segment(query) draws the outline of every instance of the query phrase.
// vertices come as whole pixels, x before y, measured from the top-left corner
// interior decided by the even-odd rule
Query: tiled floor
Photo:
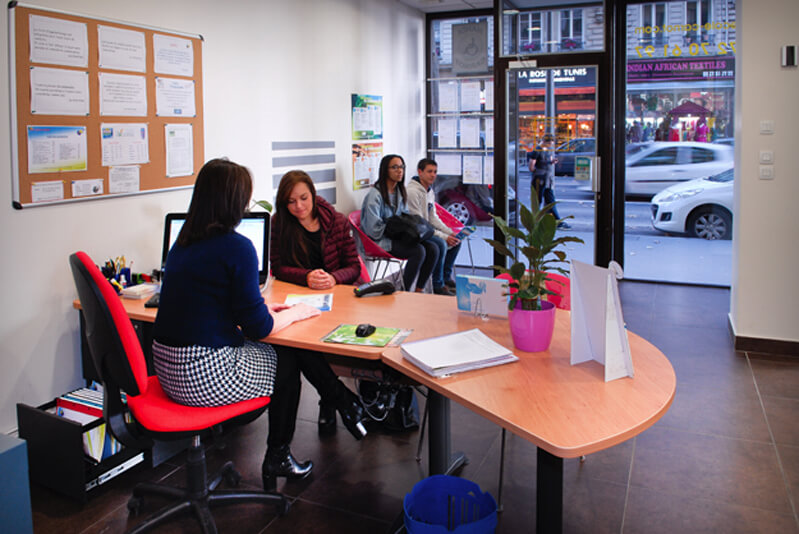
[[[712,533],[799,533],[799,359],[734,352],[727,326],[729,290],[622,282],[621,289],[624,313],[629,329],[652,341],[667,355],[677,373],[677,393],[672,407],[660,421],[638,437],[606,451],[564,462],[564,532],[609,533],[707,532]],[[363,442],[356,442],[341,426],[336,436],[320,440],[316,433],[317,396],[306,383],[293,450],[298,458],[312,458],[316,466],[310,479],[278,486],[294,501],[289,515],[279,518],[259,504],[215,509],[220,532],[249,533],[384,533],[401,508],[402,497],[426,474],[426,451],[421,463],[414,461],[418,432],[399,434],[371,433]],[[180,484],[183,472],[178,460],[153,470],[137,468],[108,483],[83,506],[40,487],[31,488],[36,534],[115,533],[135,525],[139,518],[128,517],[126,499],[135,481],[165,479]],[[509,434],[502,511],[499,515],[498,533],[531,532],[535,519],[535,447]],[[496,426],[453,403],[453,446],[466,452],[471,462],[459,473],[496,496],[500,431]],[[239,429],[225,450],[208,452],[212,468],[232,458],[243,475],[242,486],[259,487],[259,470],[265,446],[266,418]],[[166,533],[200,532],[193,519],[187,516],[156,531]],[[143,513],[154,511],[160,504],[150,500]]]

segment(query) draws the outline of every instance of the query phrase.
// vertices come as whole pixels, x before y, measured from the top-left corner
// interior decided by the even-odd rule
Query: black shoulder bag
[[[432,237],[434,232],[433,227],[424,219],[418,215],[405,213],[392,216],[387,219],[384,232],[386,236],[403,244],[408,246],[412,246],[417,244]]]

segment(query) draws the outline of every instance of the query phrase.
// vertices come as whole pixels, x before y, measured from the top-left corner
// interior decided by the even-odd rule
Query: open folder
[[[494,366],[519,360],[511,350],[497,343],[483,333],[478,328],[470,330],[433,338],[401,344],[401,352],[404,358],[408,360],[432,376],[439,377],[471,370]]]

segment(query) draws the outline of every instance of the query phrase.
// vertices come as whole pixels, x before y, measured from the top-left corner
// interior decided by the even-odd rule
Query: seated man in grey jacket
[[[425,158],[419,161],[417,168],[418,175],[413,177],[406,187],[407,193],[407,206],[410,213],[419,215],[430,223],[434,229],[434,236],[432,240],[439,246],[439,259],[433,270],[432,277],[434,294],[455,295],[455,282],[451,278],[454,262],[460,248],[461,242],[447,225],[443,223],[436,213],[435,202],[435,194],[431,187],[437,176],[437,163],[431,159]]]

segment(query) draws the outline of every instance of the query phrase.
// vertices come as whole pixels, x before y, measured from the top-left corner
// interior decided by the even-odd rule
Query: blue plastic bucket
[[[497,524],[497,506],[493,497],[488,493],[483,493],[476,483],[461,478],[444,475],[433,475],[417,483],[409,494],[405,496],[403,505],[405,527],[409,534],[488,534],[494,532]]]

